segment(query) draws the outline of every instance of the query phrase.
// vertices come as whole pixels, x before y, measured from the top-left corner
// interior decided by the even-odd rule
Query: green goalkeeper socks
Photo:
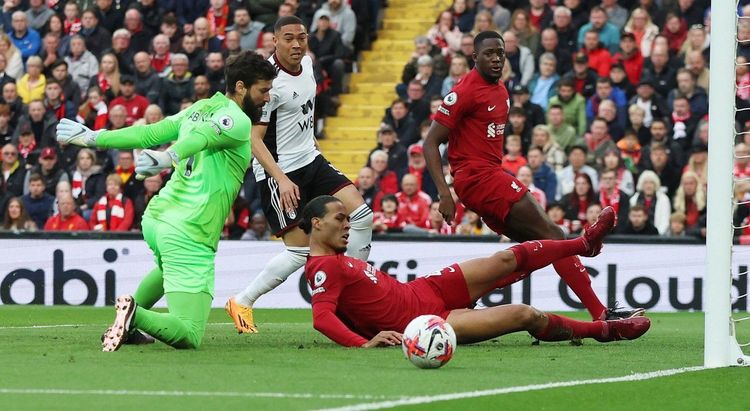
[[[144,308],[149,309],[164,295],[163,280],[163,273],[157,266],[142,280],[133,296],[137,305]]]
[[[169,313],[158,313],[139,306],[137,308],[133,323],[134,327],[175,348],[198,348],[201,343],[210,311],[212,299],[211,295],[207,293],[195,293],[171,292],[166,294]]]

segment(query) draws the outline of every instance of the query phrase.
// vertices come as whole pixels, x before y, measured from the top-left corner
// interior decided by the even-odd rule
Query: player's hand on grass
[[[442,215],[448,224],[453,224],[456,210],[456,206],[454,201],[451,195],[445,196],[440,196],[439,207],[439,211]]]
[[[382,331],[379,333],[369,341],[362,346],[362,348],[387,347],[390,346],[400,345],[402,341],[402,334],[394,331]]]
[[[96,138],[102,130],[94,131],[82,124],[68,119],[61,119],[57,125],[56,129],[57,141],[62,144],[69,144],[84,147],[96,147]]]
[[[159,151],[145,149],[140,153],[136,159],[136,177],[139,181],[158,174],[165,169],[171,168],[175,163],[176,165],[179,161],[178,155],[171,150]]]
[[[278,181],[280,197],[281,197],[282,207],[286,212],[290,212],[296,210],[299,204],[300,196],[299,187],[288,178],[284,178],[283,180]]]

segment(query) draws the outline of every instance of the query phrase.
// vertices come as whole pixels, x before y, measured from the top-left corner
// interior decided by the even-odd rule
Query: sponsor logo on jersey
[[[457,102],[458,98],[457,94],[455,92],[451,92],[444,98],[443,103],[447,106],[451,106],[455,104]]]
[[[230,130],[233,126],[234,123],[232,118],[230,116],[224,115],[226,116],[222,116],[219,120],[219,123],[220,127],[226,130]]]
[[[286,212],[287,216],[291,219],[295,219],[296,218],[296,214],[295,210],[290,210]]]
[[[374,267],[368,264],[364,270],[363,271],[366,276],[375,284],[379,283],[378,282],[377,276]]]
[[[292,97],[292,99],[296,99],[299,95],[296,91],[294,91]]]
[[[326,281],[327,277],[326,273],[323,271],[319,271],[315,273],[314,278],[314,285],[315,287],[319,287]]]
[[[487,138],[491,138],[490,139],[502,136],[504,132],[505,124],[493,123],[489,123],[487,127]]]
[[[512,181],[511,184],[511,188],[517,192],[520,192],[522,190],[520,186],[514,181]]]
[[[311,296],[313,296],[317,294],[322,293],[326,291],[324,287],[319,287],[312,290]]]

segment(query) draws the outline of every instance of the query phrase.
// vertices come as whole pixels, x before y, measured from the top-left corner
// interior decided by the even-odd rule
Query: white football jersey
[[[264,142],[283,172],[287,173],[301,168],[311,163],[320,153],[315,147],[314,132],[314,107],[317,86],[313,71],[313,64],[310,56],[304,56],[301,61],[301,70],[297,73],[291,73],[278,62],[274,53],[268,60],[276,67],[278,75],[273,81],[270,93],[270,101],[263,106],[261,119],[259,124],[267,126]],[[265,171],[257,159],[253,159],[253,169],[257,182],[267,177]]]

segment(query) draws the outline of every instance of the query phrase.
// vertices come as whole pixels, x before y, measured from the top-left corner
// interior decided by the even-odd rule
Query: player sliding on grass
[[[593,338],[601,342],[636,339],[650,328],[650,320],[645,317],[585,322],[541,311],[526,305],[508,305],[478,310],[467,309],[471,303],[507,280],[516,271],[532,272],[562,258],[574,255],[596,256],[601,251],[603,237],[614,227],[615,214],[611,207],[605,208],[594,223],[578,239],[529,241],[490,256],[452,265],[406,284],[401,283],[364,262],[344,255],[347,248],[350,227],[349,218],[343,203],[331,196],[321,196],[310,202],[302,212],[300,227],[310,235],[311,252],[305,267],[305,274],[312,290],[313,323],[315,328],[337,343],[350,347],[369,347],[393,345],[401,343],[401,334],[411,319],[424,314],[433,314],[445,318],[455,331],[458,343],[474,343],[517,331],[527,331],[539,340],[556,341],[584,338]]]
[[[142,223],[144,238],[155,255],[156,268],[143,279],[134,296],[127,295],[116,298],[116,319],[103,337],[103,351],[115,351],[126,341],[130,332],[139,329],[176,348],[196,348],[201,344],[214,293],[214,260],[220,234],[229,211],[242,183],[251,158],[251,122],[259,119],[261,106],[270,99],[269,94],[276,71],[271,64],[258,55],[248,51],[228,60],[225,71],[227,94],[218,93],[209,99],[201,100],[177,114],[150,126],[135,126],[115,131],[95,132],[78,123],[62,120],[57,128],[58,142],[88,147],[126,149],[151,147],[177,140],[167,151],[144,150],[137,159],[136,173],[141,178],[155,175],[166,169],[174,167],[170,181],[149,203]],[[165,294],[169,313],[160,313],[147,310]]]

